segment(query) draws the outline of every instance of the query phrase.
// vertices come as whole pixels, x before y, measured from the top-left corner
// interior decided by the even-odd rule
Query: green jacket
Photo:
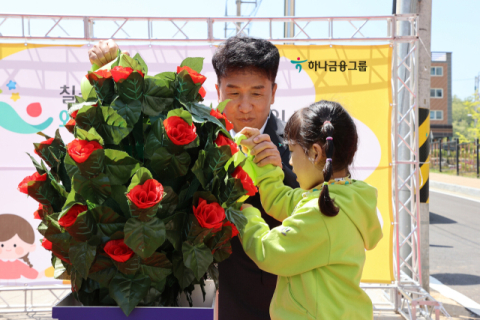
[[[354,181],[346,185],[329,185],[329,191],[340,211],[336,217],[329,217],[322,214],[319,209],[318,202],[320,191],[307,191],[288,187],[283,184],[283,172],[280,168],[269,165],[261,168],[253,165],[263,207],[267,213],[283,223],[282,225],[271,230],[262,218],[258,209],[251,207],[242,210],[248,222],[241,237],[245,253],[263,270],[278,275],[277,285],[270,307],[270,315],[273,320],[319,319],[332,320],[346,319],[373,320],[372,302],[359,285],[365,260],[365,249],[372,250],[383,236],[376,211],[377,196],[375,188],[361,181]]]

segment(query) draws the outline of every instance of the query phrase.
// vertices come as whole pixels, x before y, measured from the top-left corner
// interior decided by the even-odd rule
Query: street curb
[[[480,197],[480,189],[467,187],[458,185],[441,182],[435,181],[430,180],[430,188],[445,190],[453,192],[461,193],[467,195],[476,197]]]
[[[442,295],[446,297],[455,301],[471,312],[480,315],[480,305],[471,299],[455,290],[445,285],[435,278],[430,275],[430,288],[438,292]]]

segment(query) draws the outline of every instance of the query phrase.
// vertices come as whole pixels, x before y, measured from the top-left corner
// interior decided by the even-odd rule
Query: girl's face
[[[15,260],[20,258],[24,256],[28,253],[34,251],[36,246],[32,244],[29,244],[20,239],[19,235],[16,235],[10,239],[6,241],[0,242],[0,260]]]
[[[294,145],[289,145],[291,156],[289,163],[293,168],[293,172],[296,174],[298,182],[301,188],[305,190],[309,190],[324,182],[323,171],[323,165],[318,165],[319,159],[323,156],[317,153],[322,151],[320,150],[313,150],[315,149],[310,150],[310,155],[311,161],[301,146],[297,144],[292,144]],[[317,161],[317,165],[313,164]]]

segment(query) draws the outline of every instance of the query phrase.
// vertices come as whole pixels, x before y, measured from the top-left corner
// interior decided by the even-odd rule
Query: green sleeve
[[[302,194],[306,191],[299,188],[294,189],[283,184],[284,176],[284,172],[280,167],[276,167],[272,165],[267,165],[263,167],[258,167],[255,163],[253,166],[256,176],[256,180],[259,190],[262,206],[267,213],[278,221],[283,221],[292,214],[298,202],[302,199]]]
[[[242,211],[248,221],[241,238],[243,247],[248,256],[256,263],[259,268],[267,272],[282,276],[291,276],[303,273],[322,266],[328,265],[330,252],[330,242],[327,229],[322,216],[316,208],[304,206],[298,209],[295,215],[289,217],[283,221],[281,225],[271,230],[267,224],[262,218],[259,210],[252,207],[246,208]]]

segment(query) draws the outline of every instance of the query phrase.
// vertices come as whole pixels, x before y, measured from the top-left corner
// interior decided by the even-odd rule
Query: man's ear
[[[218,102],[219,104],[222,100],[221,101],[220,89],[218,84],[215,84],[215,86],[217,93]]]
[[[275,96],[277,88],[277,84],[275,83],[272,88],[272,97],[271,104],[274,104],[275,100]]]
[[[313,159],[314,159],[314,164],[316,165],[320,163],[325,160],[325,158],[324,153],[322,148],[318,143],[314,143],[312,146],[311,150]]]

